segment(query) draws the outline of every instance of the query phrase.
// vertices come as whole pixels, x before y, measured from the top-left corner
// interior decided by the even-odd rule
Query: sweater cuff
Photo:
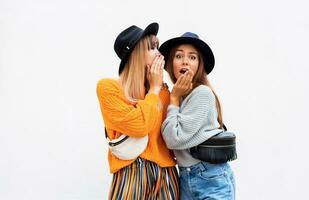
[[[168,115],[175,115],[179,113],[179,109],[181,109],[177,106],[173,105],[169,105],[167,111]]]
[[[147,93],[145,97],[145,101],[146,100],[153,102],[158,102],[159,100],[159,96],[153,93]]]

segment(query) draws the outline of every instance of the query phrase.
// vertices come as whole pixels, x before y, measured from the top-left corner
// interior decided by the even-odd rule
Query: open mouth
[[[180,71],[181,74],[184,74],[187,70],[188,72],[188,69],[182,68]]]

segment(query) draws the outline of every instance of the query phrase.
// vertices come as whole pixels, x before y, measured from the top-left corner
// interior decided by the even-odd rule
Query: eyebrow
[[[198,53],[194,51],[188,53],[190,54],[194,54],[198,55]],[[183,52],[185,50],[179,49],[177,49],[176,52],[179,51]]]
[[[151,41],[154,42],[158,42],[158,38],[154,37],[153,37]]]

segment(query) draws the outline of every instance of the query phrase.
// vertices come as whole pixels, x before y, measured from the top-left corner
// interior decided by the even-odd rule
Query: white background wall
[[[135,24],[143,28],[150,23],[156,21],[161,25],[158,36],[162,42],[179,35],[186,31],[197,32],[212,48],[216,58],[216,66],[210,78],[223,104],[225,121],[229,128],[237,133],[239,159],[231,163],[237,177],[237,200],[309,199],[308,189],[308,132],[308,92],[309,22],[308,1],[302,0],[253,1],[243,0],[209,1],[179,0],[175,1],[159,0],[155,1],[85,0],[0,0],[0,200],[93,200],[106,199],[111,178],[108,171],[107,148],[104,139],[103,125],[95,90],[97,81],[104,77],[116,77],[119,60],[113,50],[113,42],[119,32],[130,25]]]

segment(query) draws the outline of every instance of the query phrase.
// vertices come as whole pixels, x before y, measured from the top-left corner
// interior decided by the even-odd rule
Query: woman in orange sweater
[[[179,198],[179,190],[178,177],[175,165],[174,155],[167,147],[161,135],[160,130],[161,124],[166,115],[166,110],[169,103],[169,92],[166,86],[163,85],[163,77],[164,57],[158,52],[158,40],[156,36],[159,28],[158,23],[152,23],[145,28],[145,30],[133,25],[121,32],[116,39],[114,46],[114,50],[121,60],[119,68],[119,80],[103,79],[98,82],[97,87],[97,93],[108,138],[112,140],[118,138],[123,134],[132,137],[143,137],[148,135],[148,143],[146,149],[137,158],[129,160],[124,160],[119,158],[109,151],[108,158],[111,173],[113,173],[113,178],[109,194],[109,199],[115,199],[119,200],[128,199],[140,200],[149,199],[175,200]]]

